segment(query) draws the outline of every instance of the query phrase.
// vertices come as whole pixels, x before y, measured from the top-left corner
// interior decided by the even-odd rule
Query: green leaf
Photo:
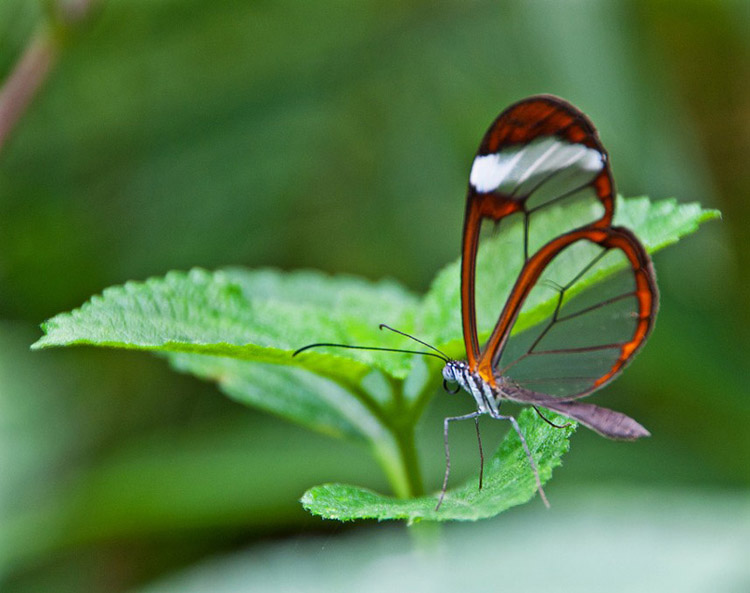
[[[377,330],[384,318],[401,327],[410,327],[418,299],[393,282],[371,282],[347,276],[333,277],[318,272],[302,271],[285,274],[278,271],[229,269],[216,272],[194,269],[188,273],[170,272],[166,276],[107,289],[77,310],[56,316],[43,325],[46,335],[32,347],[41,348],[63,345],[83,344],[145,350],[165,355],[177,369],[218,383],[221,389],[235,400],[261,408],[325,434],[366,442],[391,474],[398,475],[399,444],[389,423],[410,416],[393,408],[391,385],[378,385],[376,368],[392,375],[407,375],[410,364],[409,358],[368,352],[338,350],[331,353],[315,352],[292,358],[292,352],[299,347],[323,338],[344,343],[382,343],[399,337]],[[407,481],[404,476],[398,478],[402,492]],[[391,418],[386,417],[383,406],[391,408]]]
[[[646,197],[618,199],[614,223],[628,228],[635,231],[641,241],[650,253],[657,251],[677,242],[681,238],[696,231],[701,223],[721,218],[721,211],[714,209],[704,209],[697,203],[681,203],[673,198],[652,202]]]
[[[516,433],[511,428],[497,451],[486,465],[483,489],[479,491],[475,477],[454,490],[448,490],[440,509],[436,511],[437,495],[405,500],[379,494],[367,489],[341,484],[328,484],[312,488],[305,493],[301,500],[306,509],[325,518],[342,520],[365,519],[391,520],[395,519],[412,521],[421,520],[447,521],[452,520],[476,520],[494,516],[512,507],[529,501],[537,492],[536,482],[526,454]],[[562,456],[569,448],[569,438],[575,429],[575,423],[561,430],[546,423],[531,410],[526,408],[519,416],[518,421],[539,471],[540,480],[543,484],[550,479],[553,469],[560,465]],[[549,414],[553,421],[565,423],[567,419],[554,414]]]
[[[46,335],[34,344],[34,348],[81,344],[167,352],[191,353],[299,366],[346,381],[358,381],[375,366],[393,374],[405,375],[409,370],[404,358],[374,353],[342,350],[331,354],[313,353],[293,360],[290,353],[303,345],[322,340],[350,343],[382,343],[393,338],[376,329],[383,319],[409,329],[418,299],[393,282],[374,283],[351,277],[332,277],[316,272],[294,272],[286,275],[274,270],[251,271],[235,269],[213,272],[197,269],[188,273],[170,272],[162,279],[156,278],[107,289],[76,310],[56,316],[42,325]]]

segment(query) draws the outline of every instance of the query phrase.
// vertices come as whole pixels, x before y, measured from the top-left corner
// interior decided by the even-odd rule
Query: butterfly
[[[449,422],[487,415],[512,422],[533,468],[541,498],[546,500],[533,459],[515,418],[499,414],[502,400],[546,408],[571,418],[608,438],[630,440],[650,435],[646,429],[625,414],[579,401],[613,380],[636,355],[652,330],[658,306],[658,294],[653,267],[645,248],[630,230],[613,224],[615,193],[609,158],[591,121],[572,104],[552,95],[537,95],[516,102],[498,116],[482,139],[470,171],[463,233],[461,272],[461,313],[467,361],[447,360],[442,372],[445,381],[455,382],[475,398],[477,411],[445,420],[446,473],[437,508],[445,495],[450,466],[447,435]],[[522,259],[512,288],[484,347],[479,347],[475,281],[481,222],[505,223],[514,217]],[[534,231],[535,217],[566,204],[579,205],[578,217],[568,221],[569,228]],[[522,313],[533,311],[550,291],[557,293],[543,323],[514,335],[514,327]],[[590,279],[605,276],[602,282],[591,287]]]
[[[625,414],[580,401],[616,378],[642,347],[653,327],[658,306],[658,293],[652,263],[644,247],[630,230],[614,225],[615,191],[608,155],[593,124],[578,108],[553,95],[537,95],[518,101],[499,114],[484,136],[471,166],[463,231],[460,282],[461,317],[466,360],[454,360],[430,344],[386,325],[381,326],[419,342],[434,352],[428,352],[326,343],[310,344],[294,354],[318,345],[418,353],[443,359],[443,385],[454,384],[474,397],[476,411],[444,419],[445,473],[436,511],[445,498],[450,471],[449,426],[453,421],[475,420],[481,460],[479,482],[481,490],[484,464],[478,421],[481,416],[510,421],[527,455],[541,499],[548,506],[535,461],[515,417],[499,412],[503,400],[532,406],[543,419],[559,428],[541,413],[540,407],[557,412],[610,439],[633,440],[650,434],[643,426]],[[502,296],[502,286],[477,293],[477,270],[499,267],[512,288]],[[491,224],[504,250],[502,261],[492,262],[492,254],[478,252],[485,222]],[[479,327],[490,327],[492,319],[497,319],[481,348]],[[505,304],[488,319],[486,312],[499,301]],[[565,226],[550,225],[552,219]]]

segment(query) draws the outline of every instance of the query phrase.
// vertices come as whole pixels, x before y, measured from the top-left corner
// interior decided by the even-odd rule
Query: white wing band
[[[520,185],[532,178],[552,175],[557,171],[571,168],[591,179],[603,169],[604,163],[603,155],[598,150],[579,144],[570,144],[553,137],[546,137],[522,146],[516,146],[497,153],[476,156],[470,174],[470,184],[478,192],[485,193],[500,190],[506,193],[512,193]]]

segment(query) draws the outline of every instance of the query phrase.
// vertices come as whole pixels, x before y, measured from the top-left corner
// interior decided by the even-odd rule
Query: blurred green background
[[[359,1],[102,0],[98,2],[5,0],[0,1],[0,76],[7,78],[35,34],[56,35],[60,51],[43,85],[0,149],[0,587],[5,592],[134,590],[192,566],[247,547],[245,571],[208,569],[204,590],[270,590],[277,575],[300,563],[300,534],[317,533],[315,563],[298,574],[307,590],[328,589],[342,562],[360,566],[395,548],[382,541],[386,526],[342,525],[307,517],[296,500],[307,487],[327,481],[349,481],[383,489],[386,483],[367,453],[234,404],[210,385],[171,372],[162,360],[140,354],[86,349],[29,353],[42,320],[80,304],[109,285],[196,266],[306,267],[396,280],[422,292],[438,269],[458,255],[468,169],[479,139],[498,112],[511,102],[538,91],[559,94],[583,109],[596,124],[611,156],[619,193],[694,201],[720,209],[725,217],[654,258],[663,300],[651,342],[624,376],[596,397],[599,403],[631,414],[651,430],[654,437],[634,444],[610,443],[582,429],[548,489],[552,511],[533,503],[483,525],[448,527],[444,538],[463,549],[477,542],[509,551],[519,536],[527,549],[565,550],[570,538],[585,541],[593,563],[615,555],[645,579],[637,590],[663,590],[657,583],[702,568],[715,588],[701,590],[699,578],[680,590],[741,591],[750,586],[750,573],[729,573],[722,563],[691,563],[691,556],[708,558],[713,535],[736,530],[737,547],[750,552],[749,253],[750,181],[750,3],[744,0],[666,2],[661,0]],[[426,483],[435,488],[442,472],[441,419],[445,414],[469,411],[470,403],[438,398],[421,426]],[[534,571],[541,559],[534,554],[512,559],[515,572]],[[383,570],[429,571],[425,557],[410,569],[383,563]],[[175,585],[166,580],[159,591],[187,591],[191,576]],[[467,446],[465,474],[477,463]],[[616,526],[629,525],[624,548]],[[76,6],[84,7],[84,19],[69,16]],[[649,573],[649,560],[668,569]],[[714,546],[725,564],[733,558]]]

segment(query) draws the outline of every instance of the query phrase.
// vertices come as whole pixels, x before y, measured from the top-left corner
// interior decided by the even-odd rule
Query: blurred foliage
[[[450,525],[446,530],[445,542],[439,551],[429,554],[422,549],[415,550],[404,533],[379,527],[342,537],[299,538],[269,546],[248,548],[219,559],[209,559],[184,572],[142,589],[139,593],[242,593],[263,590],[342,593],[352,591],[368,593],[386,590],[442,593],[460,590],[511,590],[529,593],[579,593],[583,591],[607,591],[611,593],[676,590],[687,593],[739,593],[750,586],[750,567],[745,563],[750,517],[746,500],[731,496],[716,497],[717,509],[709,509],[704,499],[670,491],[632,490],[609,491],[597,489],[559,498],[553,512],[532,511],[530,507],[512,517],[469,525]]]
[[[195,379],[170,373],[163,362],[134,354],[80,351],[30,354],[26,348],[40,335],[33,326],[110,285],[195,266],[307,267],[379,278],[392,277],[421,292],[437,269],[457,256],[468,167],[481,134],[498,111],[514,100],[539,91],[560,94],[590,114],[609,150],[620,193],[675,197],[722,209],[725,219],[655,258],[663,302],[654,335],[634,365],[597,400],[639,418],[655,435],[645,443],[617,444],[579,430],[549,497],[579,490],[592,483],[696,491],[691,509],[673,522],[655,523],[665,543],[695,541],[726,527],[724,490],[746,491],[750,481],[748,336],[750,277],[746,230],[750,224],[750,173],[745,163],[750,143],[750,4],[742,0],[667,2],[660,0],[497,0],[261,2],[177,0],[100,0],[87,19],[65,29],[58,64],[0,152],[0,381],[0,580],[4,591],[120,591],[202,558],[265,537],[332,527],[307,518],[296,500],[310,483],[346,479],[381,487],[378,469],[361,453],[239,407]],[[558,547],[577,536],[566,528],[587,515],[592,549],[614,535],[602,527],[612,506],[626,508],[629,541],[650,541],[655,495],[633,500],[601,494],[599,506],[581,506],[568,525],[519,513],[520,533],[557,534]],[[3,0],[0,4],[0,76],[6,77],[52,6],[52,0]],[[422,426],[421,445],[428,473],[441,474],[440,417],[467,411],[467,402],[437,398]],[[632,566],[651,560],[636,543],[625,549]],[[697,562],[667,564],[676,576],[699,568]],[[472,434],[466,448],[462,465],[474,465]],[[703,573],[728,574],[719,562]]]

